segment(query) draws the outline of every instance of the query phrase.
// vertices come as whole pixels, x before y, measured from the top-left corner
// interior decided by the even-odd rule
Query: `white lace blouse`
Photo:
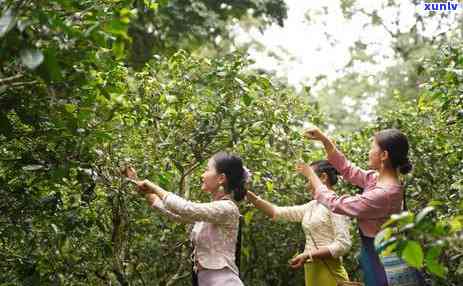
[[[340,257],[348,252],[351,246],[351,239],[349,231],[350,221],[348,217],[333,213],[323,205],[315,200],[313,200],[306,204],[288,207],[275,207],[276,214],[274,219],[279,220],[295,222],[301,222],[306,238],[304,253],[306,254],[310,251],[317,250],[309,234],[310,232],[318,247],[327,247],[334,258]]]

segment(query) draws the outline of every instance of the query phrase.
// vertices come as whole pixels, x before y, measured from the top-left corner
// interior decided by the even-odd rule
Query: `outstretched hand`
[[[248,201],[254,204],[258,201],[259,197],[260,196],[257,196],[254,192],[247,190],[246,193],[246,197],[247,201]]]
[[[149,183],[152,183],[148,180],[140,180],[138,179],[136,170],[131,166],[128,166],[122,170],[122,174],[126,177],[128,181],[136,185],[137,187],[137,191],[141,193],[153,193],[153,192],[149,187]]]
[[[155,188],[159,187],[147,179],[143,180],[130,180],[137,185],[138,191],[138,192],[146,194],[153,193],[155,193],[154,188]]]
[[[137,173],[135,169],[131,166],[128,166],[122,170],[123,175],[130,179],[134,180],[138,180]]]
[[[315,128],[310,128],[306,130],[303,134],[305,138],[322,142],[326,151],[328,155],[337,149],[336,148],[334,142],[318,128],[314,127]]]
[[[247,190],[246,193],[246,199],[251,199],[257,197],[257,195],[253,192],[249,190]]]

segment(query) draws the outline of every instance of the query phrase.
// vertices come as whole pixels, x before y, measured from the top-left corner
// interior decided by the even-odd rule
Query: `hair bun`
[[[404,163],[403,163],[399,166],[399,170],[401,174],[406,174],[412,171],[413,167],[409,159],[407,157]]]
[[[330,161],[324,160],[319,160],[311,163],[310,165],[314,167],[316,172],[318,176],[322,173],[325,173],[328,177],[329,182],[332,186],[336,185],[336,184],[338,180],[338,175],[340,175],[337,169],[328,162]]]

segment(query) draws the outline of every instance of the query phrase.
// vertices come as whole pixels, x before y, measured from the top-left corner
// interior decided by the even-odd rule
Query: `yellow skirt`
[[[326,267],[326,266],[320,259],[315,259],[314,261],[310,262],[304,264],[305,276],[305,286],[336,286],[337,284],[336,280]],[[344,281],[349,279],[346,271],[342,264],[340,259],[328,258],[324,260],[330,269],[339,281]]]

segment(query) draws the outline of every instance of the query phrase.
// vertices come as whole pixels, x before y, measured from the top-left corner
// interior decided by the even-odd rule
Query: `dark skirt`
[[[197,273],[196,271],[192,269],[192,286],[198,286],[198,280]]]
[[[383,265],[375,248],[374,242],[374,238],[366,237],[359,229],[361,240],[361,249],[359,258],[360,266],[363,272],[364,282],[365,286],[388,286],[387,278],[385,270]]]

